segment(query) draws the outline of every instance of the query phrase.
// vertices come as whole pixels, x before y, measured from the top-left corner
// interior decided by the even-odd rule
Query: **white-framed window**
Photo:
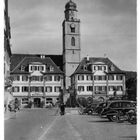
[[[54,75],[54,81],[60,81],[60,76],[56,75],[55,77]]]
[[[109,75],[108,78],[108,80],[114,80],[114,75]]]
[[[29,91],[29,87],[25,86],[22,87],[22,92],[28,92]]]
[[[117,91],[123,91],[123,87],[121,86],[117,86]]]
[[[52,92],[52,87],[50,86],[46,86],[45,89],[46,92]]]
[[[115,87],[116,86],[109,86],[109,91],[114,91]]]
[[[30,89],[31,92],[43,92],[44,91],[44,87],[42,86],[37,87],[33,86],[31,86]]]
[[[123,76],[121,75],[116,75],[116,80],[123,80]]]
[[[87,86],[87,91],[93,91],[93,86]]]
[[[102,70],[102,66],[98,66],[98,70]]]
[[[20,90],[21,89],[17,86],[13,86],[15,87],[12,87],[12,92],[19,92]]]
[[[27,75],[23,75],[22,77],[22,81],[28,81],[28,76]]]
[[[43,66],[39,66],[39,71],[43,71],[44,69],[44,67]]]
[[[13,75],[13,81],[20,81],[20,76],[19,75],[15,75],[14,77]]]
[[[31,81],[43,81],[43,76],[32,76],[31,79]]]
[[[54,67],[52,66],[49,67],[50,72],[53,72],[54,71]]]
[[[52,81],[52,76],[50,75],[46,76],[45,75],[45,80],[48,81]]]
[[[78,75],[78,79],[79,81],[83,81],[84,79],[84,75]]]
[[[86,78],[88,81],[91,80],[92,80],[92,75],[87,75]]]
[[[95,86],[95,92],[102,92],[107,91],[107,87],[105,86]]]
[[[94,76],[94,80],[106,80],[106,76],[105,75],[99,76],[95,75],[97,76]]]
[[[78,86],[78,91],[84,91],[84,86]]]
[[[60,86],[56,86],[55,88],[54,86],[54,92],[60,92],[61,91],[61,87]]]
[[[28,104],[29,100],[28,98],[22,98],[21,102],[22,100],[22,104]]]

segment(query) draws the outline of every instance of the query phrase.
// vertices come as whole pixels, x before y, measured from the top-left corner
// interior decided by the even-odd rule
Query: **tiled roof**
[[[24,59],[22,58],[29,57],[39,57],[40,59],[41,54],[12,54],[11,61],[11,66],[10,67],[11,71]],[[55,64],[61,69],[62,72],[63,68],[63,56],[61,55],[45,55],[45,57],[50,57]]]
[[[87,58],[83,58],[83,59],[80,63],[76,70],[75,71],[72,75],[75,74],[92,74],[92,71],[90,65],[93,64],[100,64],[98,63],[102,64],[104,63],[104,64],[108,65],[108,69],[109,67],[108,72],[110,74],[116,73],[120,73],[124,74],[124,71],[120,70],[111,60],[107,58],[97,57],[90,57],[88,61],[87,62]],[[88,67],[86,69],[82,68],[84,67]],[[111,70],[111,68],[112,66],[114,70]]]
[[[29,64],[36,62],[37,63],[41,63],[47,65],[49,68],[49,66],[53,66],[54,70],[53,71],[49,71],[49,70],[44,73],[45,74],[52,74],[50,73],[57,74],[62,74],[64,73],[60,70],[59,66],[58,66],[53,62],[51,58],[47,56],[48,57],[42,58],[41,57],[34,55],[35,56],[31,55],[33,56],[27,55],[28,56],[24,55],[26,56],[22,55],[16,55],[12,57],[11,62],[11,74],[16,74],[14,73],[23,74],[28,74],[29,72],[28,73],[28,68]],[[25,69],[25,71],[21,71],[21,67],[22,65]]]

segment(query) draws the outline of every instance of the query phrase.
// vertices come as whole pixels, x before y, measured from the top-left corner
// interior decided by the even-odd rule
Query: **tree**
[[[133,78],[129,78],[126,82],[127,95],[129,100],[136,100],[137,94],[137,81],[136,77],[131,77]]]

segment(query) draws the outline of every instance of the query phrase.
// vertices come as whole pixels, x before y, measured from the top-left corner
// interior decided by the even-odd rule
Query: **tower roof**
[[[65,8],[67,10],[76,10],[76,6],[77,7],[76,3],[75,3],[71,0],[70,1],[66,3]]]

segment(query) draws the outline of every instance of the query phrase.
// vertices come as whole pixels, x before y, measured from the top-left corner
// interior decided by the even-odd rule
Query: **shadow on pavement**
[[[137,140],[136,136],[122,136],[119,138],[123,139],[127,139],[125,140],[132,139]]]
[[[106,122],[110,123],[110,121],[106,120],[97,120],[95,121],[89,121],[87,122],[97,123],[101,123]]]

